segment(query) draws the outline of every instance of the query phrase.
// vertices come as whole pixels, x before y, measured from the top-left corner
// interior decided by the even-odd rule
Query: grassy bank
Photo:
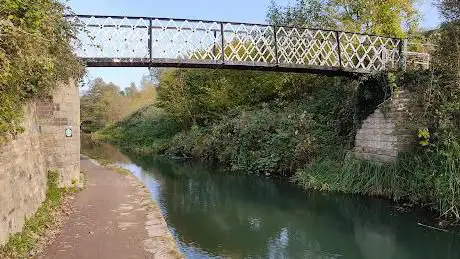
[[[48,174],[48,182],[47,180],[48,187],[45,200],[34,215],[26,220],[25,224],[22,231],[10,236],[8,243],[0,248],[0,258],[30,258],[30,251],[36,247],[37,242],[47,229],[52,228],[53,224],[55,224],[56,211],[60,208],[63,197],[68,194],[77,192],[77,188],[64,189],[58,187],[58,179],[59,173],[51,170]]]
[[[395,164],[378,164],[349,157],[344,157],[343,160],[319,159],[304,168],[297,171],[293,179],[306,189],[314,189],[322,191],[335,191],[365,195],[378,196],[390,198],[396,201],[403,201],[429,208],[436,210],[443,216],[456,220],[460,218],[459,210],[460,200],[460,159],[458,155],[454,156],[450,154],[459,154],[460,150],[457,142],[455,153],[447,154],[443,152],[433,153],[422,152],[401,155]]]

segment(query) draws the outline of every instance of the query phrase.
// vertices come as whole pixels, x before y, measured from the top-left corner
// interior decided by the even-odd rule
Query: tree
[[[445,21],[452,21],[459,20],[460,18],[460,4],[458,1],[450,0],[438,0],[437,4],[443,17]]]
[[[443,0],[439,0],[438,5],[444,21],[440,29],[440,37],[436,51],[436,61],[438,61],[437,69],[441,69],[455,75],[456,86],[460,87],[460,39],[458,35],[460,34],[460,3],[457,1]]]
[[[449,126],[460,135],[460,39],[458,35],[460,34],[460,4],[458,1],[444,0],[439,0],[438,5],[444,21],[440,28],[439,37],[437,44],[434,62],[434,68],[439,71],[443,72],[442,84],[436,91],[440,97],[441,101],[437,113],[444,116],[444,124]]]
[[[132,82],[129,87],[126,87],[124,91],[127,96],[129,96],[134,95],[137,91],[137,90],[136,86],[134,82]]]
[[[81,97],[81,121],[85,123],[86,128],[82,129],[91,132],[93,132],[98,130],[113,122],[118,121],[145,106],[154,102],[156,94],[156,87],[147,83],[143,84],[142,89],[138,90],[133,83],[123,91],[121,91],[120,87],[112,83],[106,83],[102,78],[96,78],[91,82],[89,90]]]
[[[333,15],[328,5],[329,0],[295,0],[295,4],[282,7],[276,3],[275,0],[272,0],[267,15],[269,22],[276,25],[284,25],[312,27],[320,27],[324,26],[329,27],[335,27],[331,19]]]
[[[396,37],[403,37],[415,32],[418,27],[418,14],[415,5],[416,0],[296,0],[294,5],[282,7],[273,2],[269,9],[267,17],[273,24],[281,24],[305,26],[313,26],[323,28],[328,28],[345,30],[362,33],[381,34]]]
[[[415,0],[331,0],[331,5],[336,6],[337,20],[339,26],[348,30],[364,33],[369,33],[393,36],[396,37],[405,37],[408,33],[412,33],[418,26],[417,12],[415,6]]]
[[[87,125],[92,125],[86,130],[91,132],[98,130],[104,127],[114,117],[113,112],[114,113],[113,109],[116,108],[111,105],[110,104],[115,102],[115,98],[119,95],[120,90],[119,87],[111,83],[109,84],[105,83],[103,79],[97,78],[91,82],[89,90],[82,96],[80,101],[81,111],[81,122],[85,121]],[[112,115],[108,115],[109,112]]]

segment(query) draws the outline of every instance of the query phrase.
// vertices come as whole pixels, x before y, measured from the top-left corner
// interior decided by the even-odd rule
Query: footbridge
[[[164,18],[84,15],[66,16],[71,22],[76,23],[80,30],[78,34],[79,43],[75,48],[77,55],[84,60],[88,67],[172,67],[217,68],[303,72],[327,74],[344,74],[369,73],[375,71],[404,69],[410,60],[424,67],[429,66],[429,55],[424,53],[408,52],[408,39],[333,30],[231,22]]]

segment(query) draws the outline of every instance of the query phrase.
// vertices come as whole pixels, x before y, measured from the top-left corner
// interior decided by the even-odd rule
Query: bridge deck
[[[283,26],[213,21],[141,17],[76,15],[67,17],[72,22],[77,24],[81,30],[78,35],[80,43],[75,49],[77,55],[83,59],[89,67],[175,67],[243,69],[331,74],[358,74],[381,70],[395,70],[405,67],[408,55],[407,40],[403,39],[340,31]]]
[[[166,67],[189,68],[231,69],[240,70],[276,71],[281,72],[309,73],[320,74],[342,75],[347,74],[364,74],[370,71],[363,69],[353,69],[337,67],[322,66],[293,64],[276,64],[261,62],[234,62],[230,61],[226,62],[222,62],[209,60],[184,60],[157,58],[151,60],[147,58],[84,58],[83,60],[88,67]]]

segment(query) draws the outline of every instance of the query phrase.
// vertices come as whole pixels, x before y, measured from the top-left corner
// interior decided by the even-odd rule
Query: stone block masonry
[[[50,100],[43,100],[37,103],[37,118],[41,133],[40,137],[43,143],[42,148],[48,169],[60,171],[60,185],[63,187],[72,185],[73,182],[78,181],[80,172],[80,121],[80,106],[79,91],[73,80],[69,80],[68,85],[61,85],[55,92]],[[67,137],[65,133],[65,129],[71,129],[72,137]]]
[[[385,113],[380,107],[363,121],[362,125],[355,138],[355,144],[354,153],[357,157],[378,162],[395,162],[398,154],[402,152],[409,151],[413,145],[415,138],[414,133],[402,126],[408,112],[407,106],[410,100],[410,95],[408,92],[400,91],[387,103]]]
[[[56,170],[60,172],[60,185],[65,188],[78,181],[80,172],[79,155],[80,151],[79,106],[79,91],[73,79],[67,83],[61,84],[47,100],[38,100],[30,103],[24,107],[24,132],[0,147],[0,245],[6,244],[10,234],[21,231],[26,219],[33,215],[45,199],[47,184],[47,170]],[[66,137],[65,132],[66,127],[72,129],[72,137]]]

